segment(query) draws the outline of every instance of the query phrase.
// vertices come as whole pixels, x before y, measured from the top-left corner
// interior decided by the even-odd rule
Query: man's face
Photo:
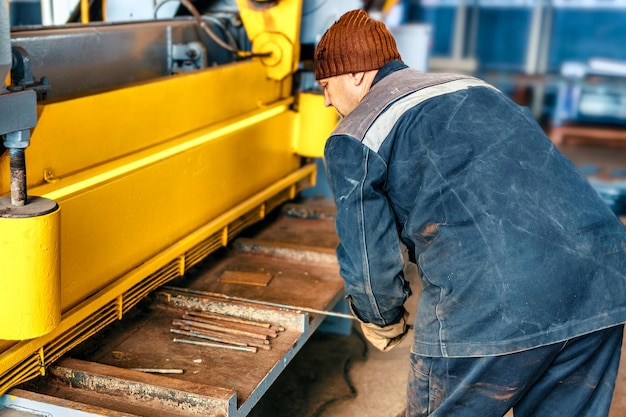
[[[353,74],[344,74],[335,76],[319,80],[319,84],[323,88],[325,101],[325,106],[329,107],[333,106],[341,116],[345,116],[355,109],[360,102],[359,87],[355,85]]]

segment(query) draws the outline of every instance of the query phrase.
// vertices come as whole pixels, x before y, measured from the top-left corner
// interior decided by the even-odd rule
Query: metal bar
[[[259,346],[253,346],[247,343],[233,340],[229,340],[217,337],[209,336],[196,332],[192,331],[188,331],[176,329],[170,329],[171,332],[177,334],[208,340],[221,343],[234,345],[235,346],[254,347],[255,349]],[[263,345],[267,346],[267,350],[269,350],[269,345]]]
[[[204,296],[234,301],[243,302],[279,308],[316,314],[353,320],[356,318],[350,314],[314,309],[305,307],[293,306],[277,303],[249,299],[218,293],[168,286],[163,286],[164,289],[177,292]]]
[[[234,350],[251,352],[256,353],[257,349],[252,347],[245,347],[230,345],[215,343],[195,341],[191,340],[173,338],[173,342],[177,343],[181,343],[197,345],[201,346],[221,348]]]
[[[277,337],[277,331],[274,329],[265,328],[238,323],[223,321],[218,319],[208,318],[191,313],[183,314],[183,319],[187,320],[191,320],[204,323],[216,325],[221,327],[240,330],[254,333],[264,335],[271,337]]]
[[[148,368],[129,368],[132,370],[147,373],[169,374],[183,374],[184,371],[181,369],[168,369]]]
[[[213,340],[224,343],[228,343],[237,345],[241,344],[252,347],[255,347],[266,350],[270,350],[271,346],[269,340],[260,340],[225,334],[208,330],[195,328],[182,325],[184,326],[179,326],[179,329],[171,329],[172,333],[186,332],[191,336],[195,337],[196,334],[209,337]]]
[[[238,346],[249,346],[244,342],[224,339],[219,337],[209,336],[199,333],[197,331],[177,329],[171,328],[170,332],[177,334],[193,337],[195,337],[222,343],[235,345]]]
[[[21,207],[25,205],[27,201],[26,176],[25,149],[21,148],[9,148],[10,168],[10,177],[11,199],[11,204],[17,207]]]
[[[200,317],[218,319],[216,320],[230,321],[236,323],[247,324],[253,326],[261,327],[266,328],[271,328],[271,324],[250,320],[243,319],[238,317],[232,316],[225,314],[216,313],[212,312],[203,312],[190,311],[188,314],[196,315]]]
[[[244,336],[260,339],[267,340],[268,336],[236,329],[227,328],[219,326],[201,322],[188,320],[174,320],[172,325],[188,325],[193,327],[197,327],[218,332],[221,332],[229,334]]]
[[[81,22],[84,23],[89,23],[89,10],[90,6],[89,4],[89,0],[81,0],[80,4],[81,18]]]

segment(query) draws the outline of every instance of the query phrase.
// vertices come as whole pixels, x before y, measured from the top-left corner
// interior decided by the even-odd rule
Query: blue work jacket
[[[626,237],[624,227],[576,168],[550,141],[528,111],[482,80],[459,75],[422,73],[396,61],[380,69],[375,83],[356,109],[343,119],[327,141],[324,152],[327,173],[337,208],[336,227],[340,240],[337,253],[347,293],[360,319],[383,326],[398,321],[410,289],[403,275],[404,264],[402,242],[417,265],[421,281],[421,292],[415,324],[414,353],[438,357],[468,357],[498,355],[546,345],[626,322]]]

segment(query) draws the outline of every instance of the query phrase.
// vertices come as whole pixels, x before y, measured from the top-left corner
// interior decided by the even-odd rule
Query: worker
[[[624,227],[571,162],[559,152],[527,110],[484,81],[464,75],[427,73],[408,68],[402,61],[394,40],[384,24],[369,17],[364,10],[351,10],[339,18],[322,36],[314,53],[315,75],[324,92],[325,106],[333,106],[343,118],[327,140],[324,153],[327,173],[337,208],[336,227],[340,240],[337,253],[348,302],[366,338],[381,351],[387,351],[401,342],[409,327],[404,303],[412,291],[403,273],[403,250],[416,265],[422,283],[414,327],[407,394],[406,416],[501,417],[512,408],[516,417],[607,416],[617,375],[626,313],[626,236]]]

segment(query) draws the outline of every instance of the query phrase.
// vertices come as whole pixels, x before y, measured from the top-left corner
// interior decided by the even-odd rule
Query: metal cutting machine
[[[245,415],[341,296],[342,287],[334,262],[332,225],[328,216],[315,216],[329,238],[325,248],[307,244],[300,223],[321,208],[304,208],[308,214],[287,217],[300,226],[292,242],[280,240],[278,249],[235,238],[316,182],[316,165],[311,158],[320,157],[324,141],[338,118],[332,109],[323,108],[323,97],[313,92],[303,91],[300,82],[306,63],[302,62],[299,35],[303,3],[297,0],[237,0],[236,2],[180,2],[184,12],[171,18],[109,24],[108,21],[10,29],[7,6],[0,6],[0,74],[6,81],[0,94],[0,414],[4,408],[47,409],[51,416],[84,409],[89,395],[102,395],[88,415],[151,415],[158,408],[162,415]],[[244,387],[219,386],[224,372],[216,364],[195,364],[185,349],[202,349],[197,346],[176,346],[166,359],[207,367],[204,380],[187,371],[170,381],[138,371],[150,355],[120,348],[121,340],[153,325],[133,323],[123,336],[108,336],[96,344],[116,361],[134,356],[134,365],[108,362],[100,356],[98,364],[66,355],[112,327],[122,328],[138,304],[150,298],[162,307],[149,306],[164,324],[141,338],[149,351],[160,343],[171,343],[169,324],[183,313],[217,311],[250,320],[259,315],[281,323],[287,334],[267,358],[255,356],[259,375],[245,380]],[[80,380],[101,387],[62,404],[50,395],[49,379],[79,387],[77,378],[68,382],[63,378],[80,375]],[[143,392],[145,402],[126,410],[123,405],[101,405],[115,398],[114,380],[124,393]],[[280,276],[316,276],[318,284],[305,284],[290,298]],[[272,272],[282,261],[249,263],[250,256],[289,253],[287,264]],[[243,359],[230,359],[225,353],[201,353],[231,365],[231,370]],[[178,291],[162,292],[163,286],[176,282]],[[314,300],[301,297],[303,291],[320,296]],[[163,401],[164,390],[178,406]],[[299,309],[283,309],[284,304],[298,304]],[[218,252],[220,261],[205,261]],[[52,405],[66,411],[54,415]],[[146,339],[167,337],[167,342]],[[211,389],[199,385],[209,380]]]

